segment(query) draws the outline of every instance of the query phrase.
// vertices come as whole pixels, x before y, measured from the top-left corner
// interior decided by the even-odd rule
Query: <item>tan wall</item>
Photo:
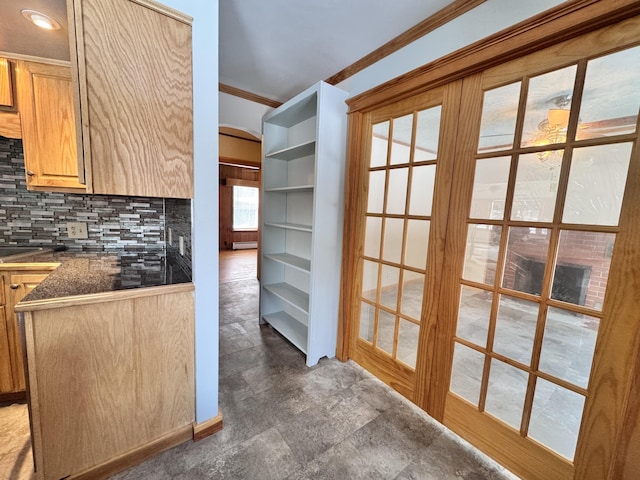
[[[221,161],[231,161],[234,163],[240,163],[248,165],[260,166],[261,162],[261,143],[257,141],[251,140],[223,134],[219,134],[219,156]]]

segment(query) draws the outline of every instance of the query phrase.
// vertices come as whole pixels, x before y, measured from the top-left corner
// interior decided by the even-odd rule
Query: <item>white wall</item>
[[[219,122],[220,126],[224,126],[242,129],[250,133],[259,138],[261,138],[262,131],[261,120],[266,113],[272,110],[272,108],[261,104],[238,97],[224,93],[219,93]]]
[[[168,6],[194,17],[193,26],[193,91],[194,113],[194,163],[195,193],[193,203],[193,274],[196,287],[195,299],[196,397],[196,422],[201,423],[218,415],[218,323],[218,163],[218,27],[218,0],[161,0]]]

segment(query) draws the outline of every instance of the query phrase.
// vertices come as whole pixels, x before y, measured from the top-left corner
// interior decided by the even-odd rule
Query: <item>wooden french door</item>
[[[525,479],[610,478],[622,412],[628,405],[629,372],[637,347],[634,340],[640,333],[637,264],[640,248],[640,155],[638,128],[640,97],[640,19],[632,19],[493,68],[407,100],[362,114],[360,176],[366,200],[360,203],[358,241],[350,256],[355,279],[351,293],[349,356]]]
[[[461,81],[429,92],[411,100],[380,109],[369,115],[364,126],[368,133],[362,147],[368,160],[363,173],[367,188],[366,201],[363,205],[363,236],[359,251],[355,292],[359,311],[349,355],[410,399],[414,399],[419,340],[430,311],[434,311],[437,303],[439,286],[437,279],[442,269],[442,251],[448,211],[443,206],[449,199],[455,145],[443,125],[454,123],[459,106]]]

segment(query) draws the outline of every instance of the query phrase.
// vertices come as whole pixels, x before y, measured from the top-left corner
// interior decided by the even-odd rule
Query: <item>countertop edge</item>
[[[49,270],[53,271],[62,264],[59,262],[42,262],[32,261],[27,263],[23,262],[4,263],[0,263],[0,271],[9,271],[18,270],[22,271],[37,270]]]
[[[30,301],[26,302],[22,301],[15,305],[14,311],[20,313],[46,310],[50,309],[109,302],[118,300],[139,298],[164,294],[192,291],[196,290],[193,282],[175,284],[145,287],[81,295],[70,296]]]

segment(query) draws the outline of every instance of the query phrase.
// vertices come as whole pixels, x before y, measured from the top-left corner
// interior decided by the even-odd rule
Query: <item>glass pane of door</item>
[[[631,133],[636,132],[637,117],[640,106],[640,98],[637,94],[640,89],[640,46],[623,50],[616,53],[593,59],[588,62],[579,117],[580,121],[578,127],[577,136],[578,140]],[[616,85],[611,85],[613,79]]]
[[[364,254],[361,265],[360,321],[359,336],[374,353],[386,355],[403,367],[415,371],[425,287],[425,275],[427,270],[431,217],[436,179],[442,106],[436,105],[397,116],[392,115],[374,123],[371,128],[371,156],[367,173],[368,195],[364,241]]]

